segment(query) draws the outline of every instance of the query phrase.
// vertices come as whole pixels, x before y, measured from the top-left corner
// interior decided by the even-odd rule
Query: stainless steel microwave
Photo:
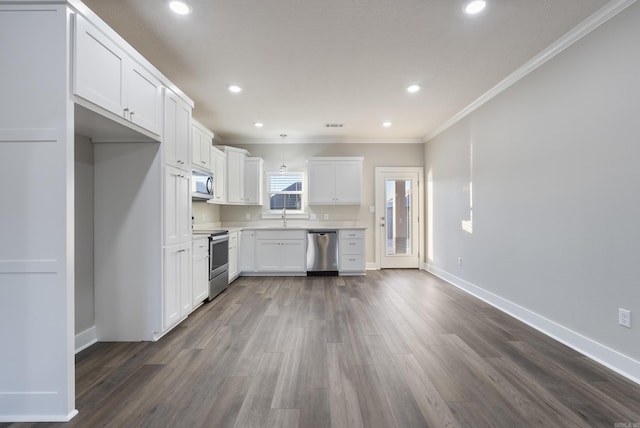
[[[206,200],[213,198],[213,175],[210,173],[205,173],[198,171],[193,170],[192,173],[192,199]]]

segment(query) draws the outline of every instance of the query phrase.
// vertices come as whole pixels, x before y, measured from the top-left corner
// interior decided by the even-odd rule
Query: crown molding
[[[422,138],[382,138],[328,137],[299,137],[301,138],[290,137],[284,144],[421,144],[424,142]],[[281,138],[233,138],[224,140],[224,145],[239,145],[282,144],[283,142]]]
[[[551,45],[508,76],[440,126],[423,138],[422,142],[427,142],[446,130],[473,112],[511,86],[535,70],[590,33],[633,4],[637,0],[613,0],[579,24]]]

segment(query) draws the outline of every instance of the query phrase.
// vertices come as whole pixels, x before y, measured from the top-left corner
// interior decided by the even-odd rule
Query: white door
[[[420,183],[422,179],[422,168],[416,167],[377,167],[376,175],[376,251],[381,268],[419,268],[420,263],[422,228],[420,222],[422,200],[420,190]]]

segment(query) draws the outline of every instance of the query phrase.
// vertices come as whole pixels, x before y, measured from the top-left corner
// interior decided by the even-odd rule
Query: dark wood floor
[[[423,272],[412,270],[369,272],[366,277],[300,278],[240,278],[214,302],[204,305],[158,343],[99,343],[77,355],[77,407],[80,414],[68,424],[37,424],[41,426],[90,427],[384,427],[597,427],[632,426],[640,421],[640,387],[468,295]],[[35,424],[4,424],[11,427],[27,427]]]

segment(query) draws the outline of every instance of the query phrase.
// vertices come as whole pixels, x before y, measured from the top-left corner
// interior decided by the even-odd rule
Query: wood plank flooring
[[[311,427],[591,427],[640,426],[640,387],[478,300],[424,272],[413,270],[368,271],[367,277],[240,278],[214,302],[207,303],[158,343],[99,343],[77,355],[77,417],[67,424],[0,424],[10,428],[27,427]]]

